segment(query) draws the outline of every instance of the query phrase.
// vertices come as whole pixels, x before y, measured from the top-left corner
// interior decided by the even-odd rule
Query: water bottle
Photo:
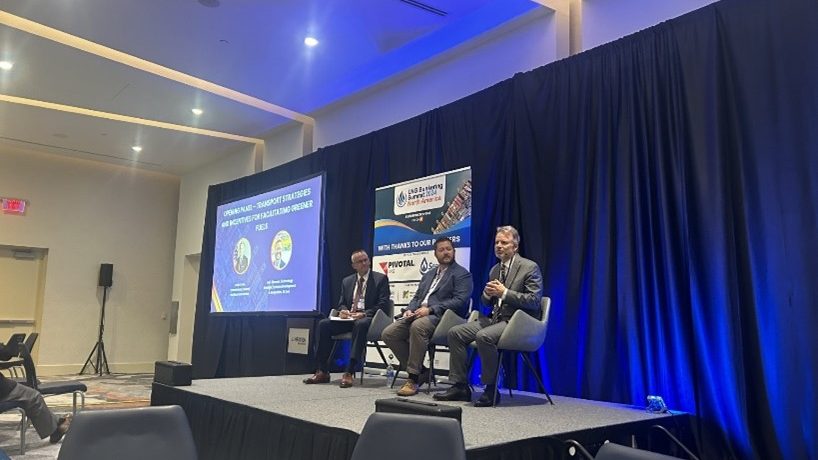
[[[386,386],[387,388],[391,388],[394,380],[395,378],[395,370],[391,363],[391,359],[392,357],[390,354],[390,361],[386,369]]]

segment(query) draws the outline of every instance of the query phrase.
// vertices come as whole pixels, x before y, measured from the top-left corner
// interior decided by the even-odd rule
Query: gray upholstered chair
[[[469,312],[468,318],[463,318],[451,310],[446,310],[440,321],[436,327],[428,345],[429,365],[429,370],[427,384],[427,394],[430,390],[432,384],[435,379],[434,373],[435,367],[434,368],[435,354],[439,347],[445,348],[439,351],[445,351],[448,347],[448,332],[453,327],[467,322],[476,320],[478,316],[478,312],[472,311],[471,306],[471,300],[470,300],[468,312]]]
[[[508,353],[520,353],[523,359],[535,377],[540,389],[546,396],[549,403],[553,405],[553,401],[544,386],[541,377],[532,364],[528,354],[536,351],[543,345],[546,334],[551,302],[549,297],[543,297],[541,301],[541,319],[536,319],[524,311],[518,310],[512,316],[498,341],[498,367],[495,377],[495,389],[499,381],[499,376],[502,370],[503,354]],[[494,403],[496,404],[496,397]]]
[[[88,387],[83,383],[79,381],[61,381],[42,383],[37,379],[36,369],[29,350],[24,344],[20,344],[19,349],[26,375],[26,380],[24,384],[39,391],[44,397],[72,393],[73,399],[73,414],[77,415],[77,397],[80,396],[81,400],[81,408],[84,409],[85,403],[85,393]]]
[[[393,460],[416,460],[419,456],[426,460],[466,460],[465,446],[461,427],[457,420],[451,418],[376,412],[370,415],[355,446],[351,460],[379,460],[386,458]]]
[[[79,414],[75,417],[59,451],[58,460],[101,460],[105,459],[130,460],[195,460],[197,456],[192,434],[187,418],[180,406],[155,406],[141,408],[112,410],[86,411]]]
[[[27,417],[22,407],[22,401],[9,400],[11,401],[6,401],[0,402],[0,413],[4,413],[10,411],[18,411],[21,417],[20,425],[20,454],[25,455],[25,435],[28,424]]]
[[[380,345],[381,334],[386,327],[392,323],[392,319],[382,310],[379,309],[372,318],[367,334],[367,343],[373,343],[385,366],[388,366],[388,362],[384,354]],[[352,340],[352,331],[334,335],[330,338],[335,341],[330,356],[334,356],[339,341]],[[357,358],[362,368],[365,364],[366,354],[366,346],[363,351],[363,356]],[[332,309],[329,316],[338,316],[338,310]],[[362,384],[364,373],[361,369],[360,380]]]

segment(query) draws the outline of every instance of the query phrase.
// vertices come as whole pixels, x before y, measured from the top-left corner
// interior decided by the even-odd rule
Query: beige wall
[[[178,332],[170,337],[167,347],[167,359],[189,362],[191,353],[196,291],[196,286],[190,285],[197,282],[198,260],[201,248],[208,189],[210,185],[221,183],[256,173],[256,153],[252,146],[247,146],[220,160],[198,169],[182,177],[180,191],[173,275],[173,301],[179,302]]]
[[[40,329],[38,370],[45,374],[78,372],[96,340],[102,290],[96,286],[100,263],[114,263],[114,284],[108,295],[105,341],[108,360],[112,371],[151,371],[155,360],[166,358],[168,334],[167,315],[171,299],[173,258],[179,190],[179,178],[122,167],[0,146],[0,195],[28,199],[29,205],[25,216],[0,215],[0,245],[43,248],[48,251]]]

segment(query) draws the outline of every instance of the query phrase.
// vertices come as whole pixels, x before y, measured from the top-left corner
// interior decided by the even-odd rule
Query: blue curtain
[[[211,188],[206,221],[193,362],[217,376],[220,364],[239,352],[226,337],[242,333],[241,319],[212,320],[208,315],[215,204],[322,170],[328,174],[324,311],[349,270],[347,257],[353,248],[372,246],[373,188],[463,166],[473,166],[474,189],[472,272],[479,287],[495,262],[491,247],[496,225],[512,224],[522,231],[521,253],[542,265],[546,292],[554,301],[548,336],[538,359],[551,392],[562,395],[644,405],[646,394],[661,394],[671,408],[697,413],[698,444],[705,458],[818,458],[816,431],[818,364],[813,328],[818,324],[818,60],[818,3],[813,0],[726,0],[604,46],[517,76],[466,98],[388,128],[330,147],[269,171]],[[510,384],[533,391],[537,385],[522,368]],[[236,374],[249,375],[259,363],[247,358]]]

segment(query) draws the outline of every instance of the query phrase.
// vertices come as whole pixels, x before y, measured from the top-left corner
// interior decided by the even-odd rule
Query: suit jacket
[[[500,320],[508,320],[516,310],[522,309],[532,316],[539,319],[541,315],[541,302],[543,287],[542,275],[538,266],[534,261],[524,258],[518,254],[514,258],[512,265],[507,275],[505,285],[508,290],[499,312]],[[500,278],[500,262],[491,268],[488,281]],[[484,292],[481,298],[483,303],[492,307],[497,304],[499,297],[488,297]]]
[[[388,278],[384,275],[370,270],[366,284],[365,297],[365,312],[368,317],[373,317],[378,309],[382,310],[390,317],[392,313],[389,311],[390,301],[390,291]],[[352,305],[354,292],[358,277],[357,272],[343,279],[341,287],[341,293],[337,308],[339,310],[349,310]]]
[[[434,292],[429,296],[428,305],[431,309],[430,314],[440,318],[447,309],[452,309],[460,316],[465,317],[468,309],[468,304],[473,288],[472,274],[454,261],[443,274]],[[436,274],[436,270],[431,270],[422,277],[415,295],[408,305],[407,310],[413,311],[420,307],[422,302],[429,290]]]

